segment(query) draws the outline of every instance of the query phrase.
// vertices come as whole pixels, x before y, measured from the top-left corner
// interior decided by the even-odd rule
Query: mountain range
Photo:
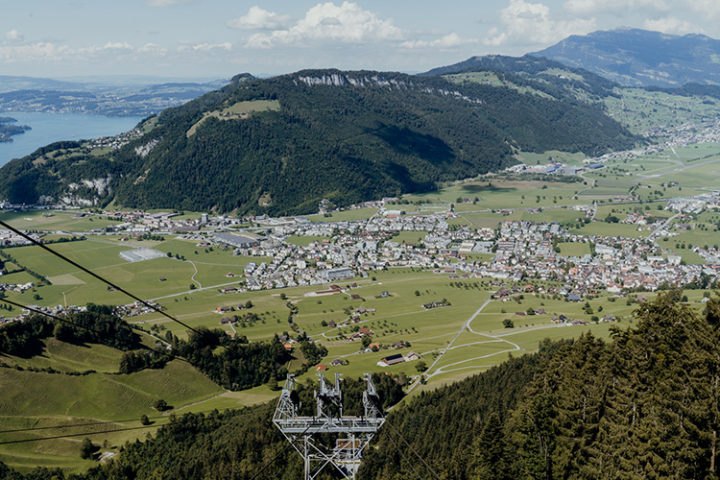
[[[434,190],[437,182],[468,177],[510,166],[517,150],[541,152],[549,150],[582,151],[590,155],[633,145],[639,140],[592,102],[578,101],[567,83],[534,82],[531,90],[431,75],[413,76],[393,72],[308,70],[269,79],[258,79],[248,75],[238,76],[227,86],[141,122],[134,139],[111,153],[99,154],[83,143],[49,145],[25,158],[10,162],[1,170],[0,197],[15,203],[35,203],[42,197],[47,201],[101,206],[111,201],[132,208],[165,208],[244,213],[293,214],[314,212],[323,198],[340,206],[402,193]]]
[[[568,66],[587,70],[625,86],[641,86],[680,87],[689,83],[716,85],[720,84],[720,41],[701,34],[691,34],[680,36],[638,29],[620,29],[608,31],[597,31],[584,36],[574,35],[548,48],[531,54],[557,61]]]
[[[110,203],[131,208],[163,208],[280,215],[314,212],[323,199],[340,206],[398,194],[434,190],[438,183],[472,176],[513,165],[517,151],[540,152],[559,150],[593,155],[631,147],[644,141],[608,115],[608,99],[623,97],[623,84],[640,85],[655,82],[651,88],[675,95],[720,98],[720,89],[713,80],[720,72],[716,59],[717,41],[698,35],[678,37],[639,30],[617,30],[570,38],[543,51],[521,57],[494,56],[476,57],[418,75],[369,71],[307,70],[262,80],[248,74],[238,75],[228,85],[143,120],[135,131],[112,144],[112,149],[94,149],[90,142],[63,142],[45,147],[28,156],[8,163],[0,172],[0,199],[16,203],[44,202],[102,206]],[[93,92],[25,91],[0,93],[0,106],[15,101],[3,96],[12,96],[22,102],[45,96],[44,104],[75,102],[110,108],[106,113],[122,114],[134,100],[150,109],[154,102],[181,102],[209,88],[211,84],[166,84],[111,94],[101,102]],[[701,83],[669,88],[687,80]]]

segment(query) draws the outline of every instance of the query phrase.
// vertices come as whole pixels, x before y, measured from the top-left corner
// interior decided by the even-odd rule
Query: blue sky
[[[54,77],[145,75],[173,78],[223,78],[242,72],[257,74],[280,74],[306,68],[335,67],[345,69],[397,70],[416,72],[466,59],[471,56],[494,53],[517,55],[544,48],[572,34],[584,34],[594,30],[635,27],[676,34],[701,33],[720,38],[720,0],[431,0],[367,0],[345,1],[267,0],[263,1],[197,0],[25,0],[4,3],[0,20],[0,74]]]

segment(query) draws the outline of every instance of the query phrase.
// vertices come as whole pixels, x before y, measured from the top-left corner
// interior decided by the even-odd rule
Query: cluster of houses
[[[720,191],[713,191],[689,197],[679,198],[674,198],[669,200],[666,208],[680,213],[697,214],[709,209],[716,210],[720,209]]]
[[[681,286],[695,281],[703,275],[707,275],[714,279],[718,278],[717,265],[683,265],[679,256],[671,254],[663,255],[652,239],[572,234],[558,230],[553,234],[549,228],[522,221],[504,223],[501,229],[501,237],[496,241],[497,251],[492,263],[468,265],[464,264],[455,265],[457,270],[461,269],[475,276],[516,281],[528,278],[563,282],[572,287],[563,294],[585,296],[588,291],[607,288],[610,292],[642,288],[654,290],[663,285]],[[589,244],[595,252],[581,256],[562,256],[551,247],[553,241]]]
[[[0,230],[0,247],[10,247],[30,245],[31,243],[30,241],[18,235],[11,231],[7,230]],[[44,237],[44,234],[40,233],[31,233],[30,236],[35,239],[38,240]]]
[[[117,306],[114,313],[122,318],[128,318],[132,317],[146,314],[154,312],[155,310],[140,302],[136,302],[128,304]],[[157,309],[163,310],[164,308],[159,304],[155,302],[151,301],[147,301],[148,304],[155,307]]]
[[[217,245],[234,250],[236,254],[272,259],[248,263],[237,286],[228,286],[223,292],[228,293],[342,282],[358,277],[367,277],[377,270],[396,267],[432,268],[443,273],[517,281],[527,277],[564,282],[573,287],[568,294],[583,296],[587,291],[599,288],[614,290],[645,288],[652,290],[664,284],[681,285],[694,281],[701,275],[718,276],[715,267],[699,265],[681,265],[680,257],[670,254],[662,255],[652,239],[569,234],[556,223],[521,221],[503,222],[498,230],[486,228],[477,229],[464,225],[449,227],[447,213],[389,216],[381,213],[366,220],[313,223],[302,217],[259,217],[245,220],[264,225],[260,232],[226,230],[241,220],[222,216],[190,221],[196,231],[185,236],[199,240],[197,245]],[[558,242],[588,243],[594,247],[593,253],[577,257],[562,256],[553,246]],[[172,221],[172,214],[136,214],[128,214],[145,225]],[[394,236],[403,231],[424,232],[419,241],[396,241]],[[319,237],[304,247],[287,241],[290,235]],[[469,261],[465,258],[472,253],[494,253],[492,261]],[[639,213],[627,221],[642,227],[648,219]],[[198,233],[207,227],[219,229],[211,236]],[[714,252],[702,252],[707,260],[718,260]],[[585,214],[595,213],[590,206]]]
[[[49,307],[33,305],[28,306],[34,310],[43,312],[53,316],[61,317],[72,313],[88,311],[86,306],[64,306],[60,305]],[[0,325],[17,321],[21,322],[36,314],[28,309],[22,309],[20,315],[8,318],[0,316]]]
[[[136,127],[129,131],[113,136],[102,137],[92,140],[85,146],[88,150],[110,148],[114,150],[117,150],[128,144],[134,140],[141,137],[144,133],[141,129]]]
[[[9,292],[22,293],[28,290],[31,290],[35,286],[33,282],[21,283],[4,283],[0,282],[0,292]],[[0,279],[2,276],[0,273]]]

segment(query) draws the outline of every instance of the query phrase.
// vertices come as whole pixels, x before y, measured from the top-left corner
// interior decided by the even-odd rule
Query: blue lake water
[[[104,136],[112,136],[132,129],[142,118],[138,117],[108,117],[96,115],[11,112],[0,112],[0,116],[12,117],[18,120],[17,125],[29,125],[33,129],[19,135],[13,136],[13,142],[0,143],[0,166],[15,158],[19,158],[28,155],[38,148],[60,140],[69,140],[92,139]]]

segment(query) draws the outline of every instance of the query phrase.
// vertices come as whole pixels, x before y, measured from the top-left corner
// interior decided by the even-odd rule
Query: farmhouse
[[[381,359],[377,364],[377,365],[382,367],[386,367],[405,362],[405,359],[402,354],[396,354]]]

